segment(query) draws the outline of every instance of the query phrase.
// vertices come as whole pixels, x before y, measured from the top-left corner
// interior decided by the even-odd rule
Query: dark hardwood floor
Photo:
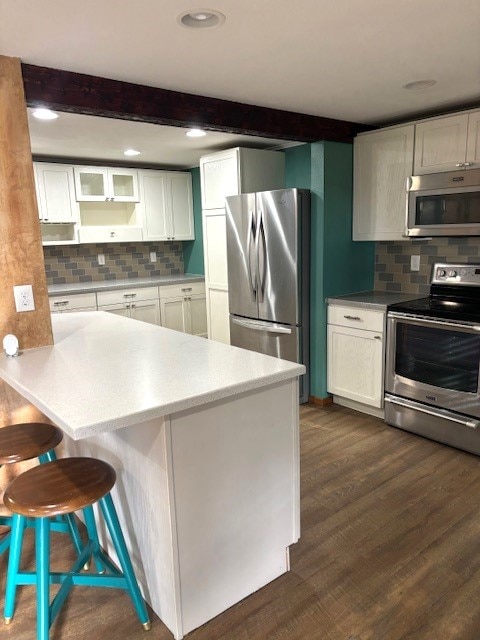
[[[336,406],[321,408],[308,405],[302,408],[302,538],[291,550],[291,571],[187,636],[190,640],[476,640],[480,639],[480,458],[384,425],[383,421]],[[112,640],[116,638],[170,640],[172,636],[156,617],[148,635],[139,626],[125,594],[113,591],[76,588],[51,633],[51,640],[81,639]],[[0,638],[7,640],[32,640],[35,628],[34,589],[21,588],[16,616],[10,627],[0,625]],[[68,545],[61,536],[55,538],[55,557],[69,556]],[[3,593],[6,560],[0,559],[0,593]],[[33,553],[29,537],[29,556]]]

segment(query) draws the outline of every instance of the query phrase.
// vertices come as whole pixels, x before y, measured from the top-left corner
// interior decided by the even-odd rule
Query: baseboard
[[[309,396],[309,403],[319,406],[327,406],[332,404],[333,402],[333,398],[332,396],[328,396],[324,398],[319,398],[315,396]]]
[[[334,403],[345,407],[383,419],[384,419],[384,408],[378,408],[367,405],[342,397],[334,395],[333,398]]]

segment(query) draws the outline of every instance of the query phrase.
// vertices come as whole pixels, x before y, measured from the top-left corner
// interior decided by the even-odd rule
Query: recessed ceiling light
[[[128,149],[124,151],[124,155],[129,156],[136,156],[141,154],[141,152],[137,150],[133,149]]]
[[[423,80],[415,81],[408,83],[403,86],[404,89],[411,90],[420,90],[429,88],[435,85],[437,81],[430,79],[428,80]]]
[[[196,128],[191,128],[193,129],[188,130],[185,135],[189,137],[202,137],[206,135],[206,132],[200,129]]]
[[[177,19],[178,23],[185,27],[195,29],[207,29],[221,26],[225,22],[226,18],[225,15],[217,11],[210,9],[194,9],[180,14]]]
[[[32,115],[36,118],[42,120],[53,120],[59,117],[58,114],[49,109],[45,108],[38,108],[33,111]]]

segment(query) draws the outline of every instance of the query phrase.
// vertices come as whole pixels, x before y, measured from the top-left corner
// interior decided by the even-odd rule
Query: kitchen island
[[[176,638],[180,638],[290,569],[288,547],[299,539],[299,509],[298,376],[305,372],[303,366],[107,313],[93,312],[64,314],[52,317],[55,346],[29,350],[17,358],[0,357],[0,376],[65,431],[68,455],[93,455],[110,463],[117,471],[117,484],[113,493],[131,556],[146,599]]]

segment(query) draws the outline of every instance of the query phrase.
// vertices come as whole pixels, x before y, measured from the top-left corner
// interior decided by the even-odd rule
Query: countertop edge
[[[202,282],[206,279],[204,275],[187,274],[179,276],[156,276],[149,280],[145,278],[122,280],[106,280],[82,283],[62,284],[54,284],[48,286],[48,296],[51,297],[59,295],[72,295],[84,293],[94,293],[106,291],[112,291],[124,289],[139,288],[145,288],[153,286],[165,286],[199,281]]]

